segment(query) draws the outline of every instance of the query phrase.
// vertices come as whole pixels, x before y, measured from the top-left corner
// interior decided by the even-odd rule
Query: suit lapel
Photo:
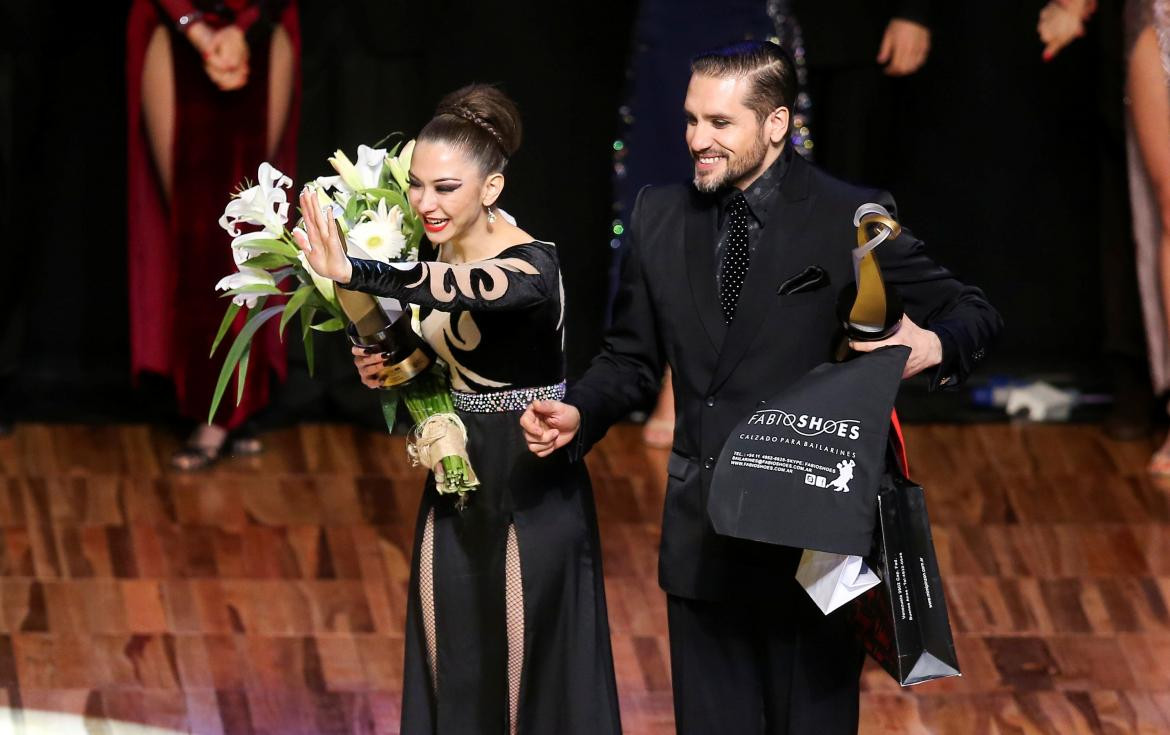
[[[710,197],[704,197],[692,189],[685,217],[685,247],[689,280],[694,303],[704,330],[710,341],[713,350],[718,351],[725,338],[727,330],[716,292],[715,266],[715,252],[717,232],[717,206]]]
[[[798,155],[794,155],[781,186],[780,195],[769,212],[751,261],[736,311],[736,317],[726,332],[709,391],[718,390],[740,362],[753,342],[767,314],[776,304],[776,290],[782,278],[807,265],[810,255],[806,252],[807,238],[801,237],[814,198],[809,195],[810,168]],[[714,281],[712,269],[710,279]]]

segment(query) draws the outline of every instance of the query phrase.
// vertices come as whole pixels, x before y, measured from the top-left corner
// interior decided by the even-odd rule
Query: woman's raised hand
[[[293,237],[312,269],[319,275],[333,280],[342,285],[349,283],[352,277],[352,267],[328,205],[322,207],[315,192],[305,187],[300,194],[300,207],[304,221],[304,230],[297,228],[293,230]]]

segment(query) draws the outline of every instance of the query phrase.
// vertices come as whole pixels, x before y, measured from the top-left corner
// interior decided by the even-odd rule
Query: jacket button
[[[704,463],[704,468],[708,470],[712,469],[715,465],[716,461],[714,457],[709,457]]]
[[[707,407],[714,407],[716,400],[715,396],[712,395],[707,397],[706,402]]]
[[[760,400],[757,405],[760,409],[766,406],[767,402],[766,400]]]

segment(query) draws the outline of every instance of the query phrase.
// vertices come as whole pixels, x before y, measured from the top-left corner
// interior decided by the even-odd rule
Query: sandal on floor
[[[673,421],[664,419],[651,418],[643,425],[642,436],[644,444],[653,449],[668,449],[672,446],[675,426]]]
[[[170,462],[172,469],[181,472],[194,472],[206,469],[218,461],[222,457],[223,444],[217,447],[189,444],[176,451],[171,457]]]
[[[253,456],[262,452],[264,448],[262,441],[258,438],[253,436],[242,436],[233,438],[230,442],[230,451],[233,456]]]

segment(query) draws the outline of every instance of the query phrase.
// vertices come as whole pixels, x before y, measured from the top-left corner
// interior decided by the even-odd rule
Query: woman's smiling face
[[[475,160],[460,147],[441,141],[419,141],[413,153],[409,175],[409,197],[411,205],[422,219],[424,229],[430,242],[437,246],[466,234],[486,213],[484,199],[486,178]]]

